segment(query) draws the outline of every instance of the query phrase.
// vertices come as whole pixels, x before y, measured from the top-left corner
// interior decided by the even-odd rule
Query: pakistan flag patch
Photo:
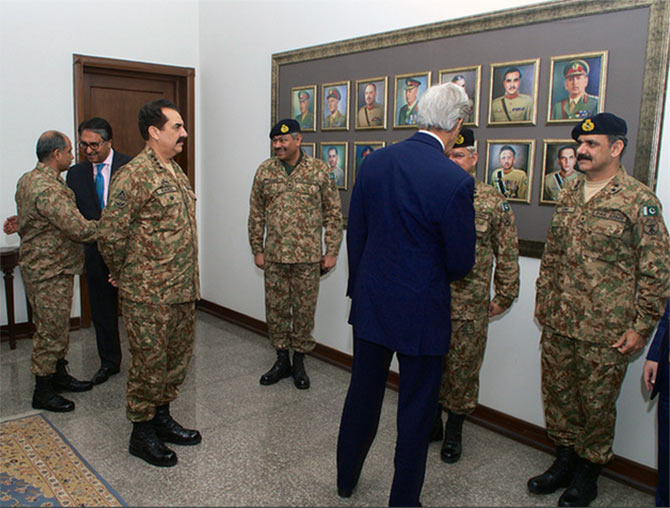
[[[510,209],[510,205],[506,202],[505,201],[502,205],[502,209],[504,212],[508,212]]]
[[[659,212],[658,207],[656,206],[644,206],[642,209],[642,215],[645,216],[657,216]]]

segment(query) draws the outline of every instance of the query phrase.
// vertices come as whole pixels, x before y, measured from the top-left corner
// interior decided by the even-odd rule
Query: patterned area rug
[[[0,424],[0,507],[18,506],[127,506],[119,496],[88,464],[44,416],[39,414],[5,422]]]

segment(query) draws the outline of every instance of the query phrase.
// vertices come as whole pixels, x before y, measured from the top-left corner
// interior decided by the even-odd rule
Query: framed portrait
[[[311,157],[314,157],[315,151],[315,145],[317,145],[313,142],[302,142],[301,144],[301,148],[305,154]]]
[[[542,178],[540,196],[540,203],[553,205],[556,201],[561,190],[567,186],[581,174],[578,169],[576,154],[577,144],[571,139],[544,139]]]
[[[316,132],[316,127],[315,120],[317,113],[316,93],[317,89],[316,85],[293,87],[291,90],[291,117],[299,122],[302,132]]]
[[[530,197],[532,186],[532,180],[535,140],[487,140],[487,149],[485,181],[501,192],[509,201],[525,203],[530,203]]]
[[[422,73],[404,74],[395,76],[394,128],[416,128],[417,121],[418,103],[421,97],[430,85],[431,72],[426,72]]]
[[[321,131],[345,130],[349,130],[349,81],[326,83],[322,84],[322,114]]]
[[[354,161],[352,185],[355,181],[359,169],[364,157],[373,151],[377,150],[386,146],[386,143],[382,141],[358,141],[354,143]]]
[[[551,57],[547,119],[547,123],[577,123],[585,118],[604,111],[607,69],[608,51],[586,53]]]
[[[355,129],[359,130],[376,129],[386,129],[387,123],[387,108],[388,76],[371,78],[356,81],[356,104]]]
[[[479,126],[479,113],[481,80],[481,65],[477,66],[455,68],[439,70],[439,84],[452,82],[462,86],[468,96],[471,109],[469,115],[465,118],[463,126]]]
[[[328,166],[329,177],[335,181],[338,189],[347,191],[348,170],[348,144],[345,142],[327,142],[325,141],[320,143],[320,157]]]
[[[489,125],[536,125],[537,96],[540,58],[536,59],[523,60],[491,64],[488,121]]]

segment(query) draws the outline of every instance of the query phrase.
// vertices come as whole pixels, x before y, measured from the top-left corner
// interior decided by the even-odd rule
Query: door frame
[[[176,103],[183,116],[190,136],[194,139],[195,131],[195,68],[174,66],[91,56],[79,54],[73,54],[74,130],[75,134],[79,125],[83,120],[90,117],[90,113],[85,110],[84,97],[84,77],[86,73],[134,77],[149,77],[156,76],[172,78],[176,85],[177,94]],[[82,273],[80,280],[80,292],[81,327],[91,327],[91,315],[85,278]],[[188,142],[186,146],[186,172],[192,188],[195,189],[195,142]]]

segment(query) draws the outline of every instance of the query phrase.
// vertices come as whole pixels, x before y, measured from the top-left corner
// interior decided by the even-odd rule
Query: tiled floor
[[[353,496],[344,500],[337,497],[335,483],[335,448],[341,411],[349,378],[348,372],[311,358],[305,361],[313,386],[307,391],[296,390],[290,378],[267,388],[258,383],[259,377],[276,359],[265,338],[207,315],[198,312],[195,355],[179,399],[170,407],[178,422],[200,429],[204,440],[198,447],[174,447],[180,461],[174,468],[155,468],[128,454],[127,447],[131,426],[124,414],[124,393],[128,354],[124,358],[122,373],[89,392],[66,395],[77,403],[74,413],[46,413],[49,419],[130,506],[378,506],[387,504],[392,476],[397,394],[388,390],[379,431]],[[422,497],[423,506],[555,506],[560,493],[541,497],[528,494],[525,485],[527,478],[545,470],[553,459],[548,455],[466,422],[464,429],[464,455],[457,464],[447,465],[440,461],[438,442],[431,445]],[[7,343],[2,344],[0,362],[0,418],[4,419],[33,412],[30,403],[34,382],[29,370],[31,341],[21,339],[16,350],[10,351]],[[92,327],[72,333],[69,357],[71,374],[83,379],[91,377],[99,366]],[[592,505],[609,506],[653,506],[653,497],[603,477],[599,481],[600,495]]]

